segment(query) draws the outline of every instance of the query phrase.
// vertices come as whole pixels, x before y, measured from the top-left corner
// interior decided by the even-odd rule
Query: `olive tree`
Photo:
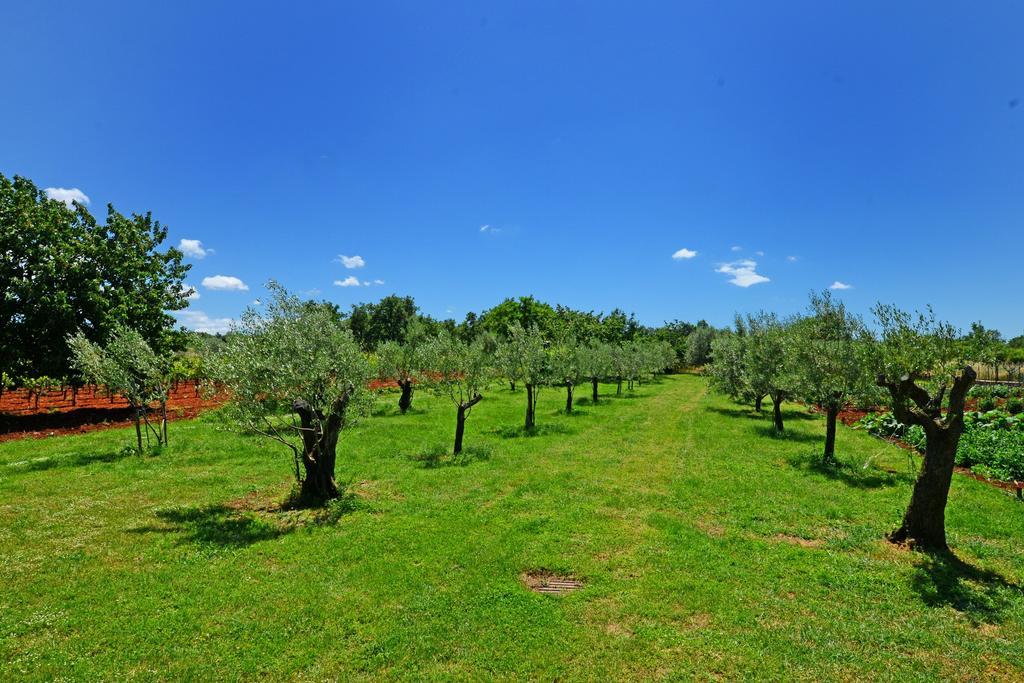
[[[592,402],[596,404],[599,400],[599,381],[609,374],[610,360],[609,346],[596,341],[592,341],[579,347],[578,362],[581,376],[591,382],[592,388]]]
[[[773,403],[773,424],[776,431],[782,433],[784,428],[781,406],[792,380],[786,361],[786,340],[787,328],[774,313],[761,312],[755,315],[748,315],[745,327],[746,332],[743,364],[746,388],[755,399],[758,410],[764,396],[770,396]]]
[[[242,428],[270,438],[291,450],[302,499],[310,504],[339,497],[340,492],[334,476],[339,436],[369,404],[366,386],[370,371],[369,363],[353,336],[329,307],[301,301],[274,281],[268,284],[272,295],[261,311],[251,308],[246,311],[225,344],[212,359],[211,378],[223,385],[229,396],[228,413]]]
[[[453,454],[458,455],[462,452],[465,422],[474,406],[484,398],[481,393],[491,376],[491,369],[488,363],[488,354],[485,349],[484,341],[478,338],[469,343],[443,330],[425,345],[424,356],[433,389],[438,395],[449,398],[457,409],[457,418]]]
[[[737,401],[746,398],[748,394],[745,363],[745,337],[738,334],[727,333],[719,336],[714,339],[711,346],[711,362],[707,369],[709,383],[712,389]],[[757,409],[760,410],[760,400],[763,395],[757,397]]]
[[[379,378],[385,380],[396,380],[401,391],[398,404],[401,413],[405,414],[412,405],[414,386],[420,375],[424,364],[424,350],[425,336],[421,325],[415,322],[408,325],[403,341],[389,340],[382,342],[377,349],[377,365]]]
[[[834,299],[826,289],[824,293],[811,295],[808,315],[790,324],[790,331],[786,336],[786,359],[794,391],[804,400],[822,407],[826,413],[826,436],[822,462],[827,465],[834,463],[837,414],[850,401],[868,392],[871,381],[867,355],[869,335],[861,319],[847,311],[843,303]]]
[[[111,394],[118,394],[127,400],[132,409],[136,434],[137,450],[142,454],[142,425],[145,424],[147,442],[151,431],[155,435],[158,445],[168,444],[167,417],[167,404],[171,373],[171,363],[168,356],[157,354],[138,331],[122,326],[115,326],[107,343],[103,345],[90,342],[82,332],[67,336],[67,343],[70,350],[72,367],[78,371],[86,381],[104,385]],[[158,428],[151,425],[148,418],[148,405],[159,401],[161,412],[161,421]]]
[[[956,331],[949,323],[937,322],[932,311],[914,317],[894,307],[880,304],[873,310],[881,333],[874,355],[874,366],[877,372],[877,384],[888,391],[896,418],[904,424],[921,426],[926,438],[924,459],[901,525],[888,536],[894,542],[907,542],[927,549],[946,550],[945,513],[958,445],[964,428],[965,397],[976,379],[976,371],[966,363],[972,349],[958,341]]]
[[[549,366],[545,343],[538,325],[532,325],[529,329],[525,328],[516,321],[508,325],[506,339],[500,343],[497,355],[508,359],[515,376],[519,377],[525,386],[527,403],[525,419],[525,429],[532,429],[536,424],[536,407],[541,386],[549,380]]]
[[[549,375],[553,384],[557,386],[564,386],[566,390],[566,403],[565,410],[567,414],[572,413],[573,408],[574,388],[583,378],[582,370],[585,351],[572,336],[567,336],[552,345],[549,351],[550,371]]]

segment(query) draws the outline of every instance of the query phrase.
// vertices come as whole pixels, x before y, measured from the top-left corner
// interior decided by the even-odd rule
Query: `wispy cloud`
[[[361,285],[359,279],[353,276],[349,276],[343,280],[335,280],[333,284],[337,286],[344,287],[357,287]]]
[[[69,208],[73,208],[73,202],[77,202],[85,206],[89,205],[91,200],[84,192],[77,188],[59,188],[51,187],[44,190],[48,198],[62,202]]]
[[[744,259],[729,263],[721,264],[716,270],[716,272],[726,274],[731,276],[729,282],[737,286],[745,288],[757,284],[769,282],[769,278],[756,272],[757,265],[756,261],[749,259]]]
[[[177,311],[174,314],[182,325],[187,328],[196,331],[211,334],[224,334],[230,331],[234,319],[228,318],[212,318],[203,311],[188,309],[187,310]]]
[[[212,251],[203,247],[200,240],[183,238],[179,242],[178,249],[188,256],[198,259],[203,259],[208,253],[212,253]]]
[[[218,291],[248,291],[249,287],[240,279],[234,276],[216,275],[207,277],[202,280],[202,286],[208,289]]]
[[[493,226],[489,224],[480,225],[479,232],[483,233],[496,234],[501,232],[501,229]]]
[[[699,253],[695,250],[691,250],[686,248],[681,248],[672,254],[672,258],[676,260],[680,260],[691,259],[695,257]]]
[[[336,261],[341,263],[346,269],[355,269],[364,267],[366,263],[362,257],[358,255],[353,256],[339,255],[336,260]]]
[[[742,247],[740,246],[733,246],[729,249],[733,252],[738,252],[742,251]]]
[[[755,250],[755,255],[762,257],[765,255],[765,252],[761,250],[757,250],[756,252]]]
[[[830,289],[835,290],[848,290],[853,288],[853,286],[849,284],[836,280],[830,287]]]
[[[796,262],[798,261],[798,257],[794,255],[788,255],[790,256],[786,256],[786,261],[792,263]]]

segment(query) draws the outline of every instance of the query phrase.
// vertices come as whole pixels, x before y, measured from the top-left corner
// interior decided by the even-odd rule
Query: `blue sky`
[[[210,329],[239,314],[270,278],[346,306],[392,293],[411,294],[430,315],[458,318],[525,293],[584,309],[633,311],[648,325],[676,318],[728,324],[734,311],[802,309],[809,291],[845,282],[838,294],[861,313],[880,299],[910,308],[933,304],[939,315],[963,326],[978,318],[1012,336],[1024,332],[1021,278],[1024,253],[1024,10],[1019,3],[747,2],[581,3],[217,3],[11,3],[0,23],[0,58],[6,66],[0,119],[0,173],[26,175],[42,186],[80,190],[101,217],[108,201],[123,211],[151,211],[170,228],[172,241],[198,240],[206,250],[187,279],[200,292],[185,322]]]

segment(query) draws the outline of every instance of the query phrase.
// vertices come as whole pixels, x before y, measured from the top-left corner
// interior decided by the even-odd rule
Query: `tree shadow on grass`
[[[573,430],[561,424],[542,423],[531,428],[526,428],[522,426],[510,426],[495,428],[492,432],[503,438],[509,439],[514,438],[521,438],[541,436],[553,434],[570,434]]]
[[[262,541],[275,539],[291,530],[261,517],[221,504],[202,505],[158,510],[155,516],[164,524],[139,527],[129,530],[134,533],[167,533],[180,534],[181,542],[223,548],[240,548]]]
[[[837,481],[853,488],[864,489],[876,489],[897,485],[903,477],[891,472],[883,471],[870,467],[857,466],[840,462],[830,465],[823,464],[820,452],[812,455],[799,455],[788,458],[790,465],[805,472],[817,474],[833,481]]]
[[[767,424],[763,425],[757,425],[753,428],[761,437],[768,438],[779,441],[785,441],[797,443],[814,443],[825,441],[821,436],[788,430],[781,432],[776,431],[772,424]]]
[[[423,453],[410,455],[408,459],[421,464],[426,469],[432,469],[446,467],[464,467],[474,462],[490,460],[491,447],[474,445],[464,447],[461,453],[457,455],[452,454],[449,445],[438,445],[437,447],[430,449]]]
[[[228,503],[158,509],[154,514],[161,523],[133,528],[128,531],[139,534],[156,533],[179,534],[179,543],[222,549],[242,548],[260,542],[276,539],[308,524],[325,525],[334,523],[360,506],[355,495],[346,489],[339,498],[317,505],[306,504],[294,494],[279,502],[267,503],[244,498]]]
[[[82,467],[98,463],[111,463],[134,457],[140,457],[134,449],[126,447],[120,450],[97,453],[82,453],[74,454],[64,457],[43,457],[15,463],[8,463],[8,467],[14,471],[31,472],[62,468]]]
[[[922,561],[918,563],[911,585],[928,607],[950,607],[961,613],[976,626],[982,623],[1000,623],[1004,613],[1024,596],[1021,586],[1008,580],[997,572],[976,567],[958,558],[950,551],[923,554]]]
[[[770,402],[764,410],[759,413],[752,407],[747,407],[725,408],[713,406],[709,406],[706,410],[730,417],[742,417],[750,419],[763,420],[771,420],[772,416],[771,411],[771,405]],[[802,420],[815,420],[817,416],[801,411],[783,410],[783,421]]]

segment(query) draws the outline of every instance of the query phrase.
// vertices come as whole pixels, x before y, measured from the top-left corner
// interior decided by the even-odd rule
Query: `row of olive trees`
[[[608,377],[621,381],[638,381],[673,364],[676,352],[663,342],[634,342],[621,346],[576,343],[575,339],[545,340],[535,326],[528,330],[514,323],[501,340],[483,334],[469,342],[443,329],[431,337],[413,323],[401,341],[384,341],[370,357],[361,350],[353,335],[329,307],[300,300],[275,283],[268,284],[272,297],[261,310],[249,309],[223,347],[217,350],[209,361],[211,379],[231,396],[226,411],[245,429],[279,442],[293,453],[295,479],[300,483],[302,496],[311,501],[332,499],[340,495],[335,479],[337,444],[342,431],[367,411],[372,399],[366,387],[372,375],[397,381],[400,389],[398,408],[403,414],[412,407],[415,386],[423,385],[451,401],[457,412],[453,454],[462,452],[466,420],[491,381],[499,376],[525,385],[527,398],[526,428],[535,426],[537,398],[543,386],[558,385],[567,389],[566,411],[572,411],[573,388],[581,381],[593,381],[595,401],[598,381]]]
[[[789,397],[822,407],[827,417],[823,461],[825,465],[835,465],[836,422],[839,412],[849,403],[874,404],[887,399],[900,422],[922,427],[926,437],[924,460],[901,526],[890,534],[890,540],[945,550],[945,510],[959,440],[963,430],[965,398],[977,375],[968,362],[977,352],[951,325],[937,321],[932,311],[914,316],[890,306],[879,305],[873,310],[877,326],[875,332],[827,293],[812,295],[808,312],[785,320],[766,312],[737,319],[736,331],[713,341],[710,381],[714,388],[740,401],[751,401],[759,411],[764,397],[772,398],[775,430],[784,430],[781,402]]]

